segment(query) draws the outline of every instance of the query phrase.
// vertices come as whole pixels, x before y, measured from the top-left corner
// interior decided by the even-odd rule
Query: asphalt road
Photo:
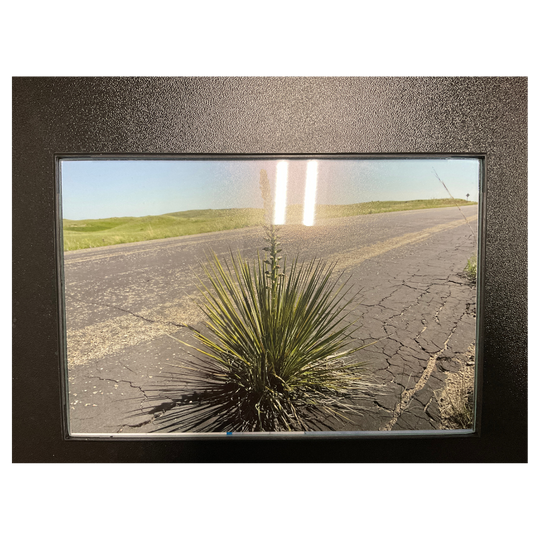
[[[451,208],[369,215],[327,220],[312,227],[298,225],[282,226],[280,235],[285,255],[303,258],[317,257],[333,262],[361,291],[357,313],[362,317],[361,338],[365,340],[385,339],[365,350],[378,386],[365,400],[366,413],[339,430],[381,430],[436,429],[440,428],[440,413],[433,393],[444,386],[447,374],[460,370],[472,361],[470,345],[474,343],[476,292],[462,273],[467,260],[476,250],[477,206]],[[261,228],[245,229],[68,252],[64,255],[69,378],[70,428],[73,434],[147,433],[153,430],[153,415],[140,409],[157,400],[149,388],[162,371],[181,354],[176,343],[167,334],[186,338],[185,324],[200,324],[201,316],[193,301],[197,295],[196,278],[198,262],[212,251],[225,258],[232,250],[252,259],[265,244]],[[138,409],[141,413],[133,417],[129,414]]]

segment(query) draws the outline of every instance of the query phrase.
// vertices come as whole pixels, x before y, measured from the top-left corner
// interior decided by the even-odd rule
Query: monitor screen
[[[469,156],[404,156],[394,157],[314,155],[152,159],[68,157],[59,160],[66,375],[65,388],[67,421],[71,437],[183,437],[293,434],[360,435],[473,433],[476,429],[477,339],[477,267],[482,234],[483,159]]]

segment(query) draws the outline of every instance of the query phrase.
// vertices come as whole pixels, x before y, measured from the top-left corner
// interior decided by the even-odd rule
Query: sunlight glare
[[[288,162],[284,161],[278,161],[276,169],[275,203],[274,212],[274,224],[277,225],[285,224],[286,216],[287,181],[288,179]]]
[[[311,226],[314,224],[317,183],[317,162],[313,160],[308,162],[306,172],[305,194],[304,205],[304,211],[303,224],[307,226]]]

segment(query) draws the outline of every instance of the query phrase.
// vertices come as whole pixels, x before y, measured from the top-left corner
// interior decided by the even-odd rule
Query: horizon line
[[[76,219],[63,217],[62,220],[75,221],[83,221],[109,219],[141,218],[146,217],[155,217],[194,211],[212,211],[235,210],[263,210],[263,207],[231,207],[227,208],[195,208],[170,212],[166,212],[161,214],[128,215],[120,216],[110,216],[98,218],[82,218]],[[320,207],[336,207],[340,206],[345,207],[366,204],[385,202],[408,202],[423,201],[446,200],[464,201],[470,204],[473,203],[478,205],[478,201],[473,200],[459,199],[447,197],[439,198],[433,198],[426,199],[391,199],[367,201],[345,204],[315,204],[315,208]],[[287,204],[284,208],[299,207],[303,207],[304,203],[295,203],[291,204]]]

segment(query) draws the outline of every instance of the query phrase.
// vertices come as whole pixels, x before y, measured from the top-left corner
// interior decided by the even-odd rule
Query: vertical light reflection
[[[318,170],[316,161],[309,161],[307,165],[306,174],[305,191],[304,206],[303,225],[310,226],[314,225],[317,182],[317,178]]]
[[[287,191],[288,169],[288,161],[278,161],[276,169],[275,203],[274,210],[274,224],[278,225],[285,224],[286,216],[286,201]]]

